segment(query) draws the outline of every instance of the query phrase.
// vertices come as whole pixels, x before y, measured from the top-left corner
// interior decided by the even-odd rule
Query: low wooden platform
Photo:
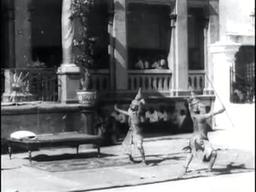
[[[41,148],[61,147],[63,146],[72,147],[76,147],[77,154],[79,151],[79,145],[84,144],[95,144],[97,148],[98,156],[99,158],[100,156],[100,147],[103,139],[101,136],[84,134],[85,133],[71,132],[60,132],[62,133],[47,134],[43,134],[37,135],[37,137],[33,139],[15,139],[11,138],[7,139],[8,145],[8,150],[10,159],[11,159],[12,151],[13,147],[18,147],[27,150],[29,155],[29,160],[31,164],[32,160],[32,152]]]

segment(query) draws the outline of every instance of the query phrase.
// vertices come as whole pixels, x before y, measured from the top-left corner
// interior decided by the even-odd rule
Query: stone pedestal
[[[77,94],[75,93],[79,90],[80,80],[81,75],[80,68],[74,64],[62,64],[58,69],[57,73],[58,77],[58,100],[62,103],[78,103]]]
[[[238,50],[240,46],[240,44],[234,43],[230,41],[226,40],[225,41],[221,41],[210,45],[209,50],[211,56],[214,78],[209,80],[212,82],[212,85],[215,92],[216,98],[214,106],[215,111],[221,109],[222,107],[222,102],[226,108],[226,114],[221,114],[216,116],[215,121],[216,119],[216,125],[221,127],[226,126],[224,127],[230,126],[232,125],[230,121],[230,118],[228,114],[229,113],[230,97],[231,84],[230,79],[230,68],[233,64],[235,61],[235,55]]]

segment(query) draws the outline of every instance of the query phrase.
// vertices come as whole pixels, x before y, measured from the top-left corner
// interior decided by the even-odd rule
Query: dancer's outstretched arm
[[[204,114],[205,118],[210,118],[225,111],[225,107],[222,108],[222,109],[215,112],[211,113]]]
[[[117,107],[117,105],[114,105],[114,109],[118,112],[126,115],[129,116],[129,113],[126,111],[122,110]]]

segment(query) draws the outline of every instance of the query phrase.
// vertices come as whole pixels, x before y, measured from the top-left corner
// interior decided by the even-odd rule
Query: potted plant
[[[90,87],[90,74],[88,70],[89,69],[85,69],[84,75],[83,76],[80,80],[80,90],[77,91],[78,102],[87,106],[94,106],[96,102],[97,97],[97,93],[96,90],[89,89]]]
[[[20,72],[18,76],[16,72],[13,74],[12,84],[11,82],[11,87],[12,91],[9,98],[9,102],[16,103],[18,102],[29,101],[33,100],[33,96],[29,91],[29,87],[30,85],[28,80],[27,79],[29,74],[28,71],[26,75],[23,75],[23,72]]]
[[[92,90],[90,86],[91,84],[91,77],[89,69],[93,66],[93,45],[95,41],[95,38],[89,35],[88,29],[89,23],[89,15],[92,8],[96,0],[72,0],[72,15],[71,19],[75,20],[79,23],[80,27],[78,27],[77,32],[73,41],[74,50],[75,54],[75,62],[81,69],[80,90],[77,91],[78,101],[79,103],[84,104],[88,106],[93,106],[96,101],[96,90]]]

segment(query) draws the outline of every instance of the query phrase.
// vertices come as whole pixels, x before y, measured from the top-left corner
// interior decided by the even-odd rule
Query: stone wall
[[[37,134],[48,133],[55,133],[69,131],[77,131],[87,133],[93,133],[93,127],[91,126],[93,122],[94,112],[92,109],[80,108],[79,105],[70,105],[70,106],[58,104],[54,104],[50,105],[44,105],[34,106],[30,105],[26,106],[17,106],[1,107],[1,138],[8,138],[11,133],[15,131],[22,130],[26,130],[31,131]]]

